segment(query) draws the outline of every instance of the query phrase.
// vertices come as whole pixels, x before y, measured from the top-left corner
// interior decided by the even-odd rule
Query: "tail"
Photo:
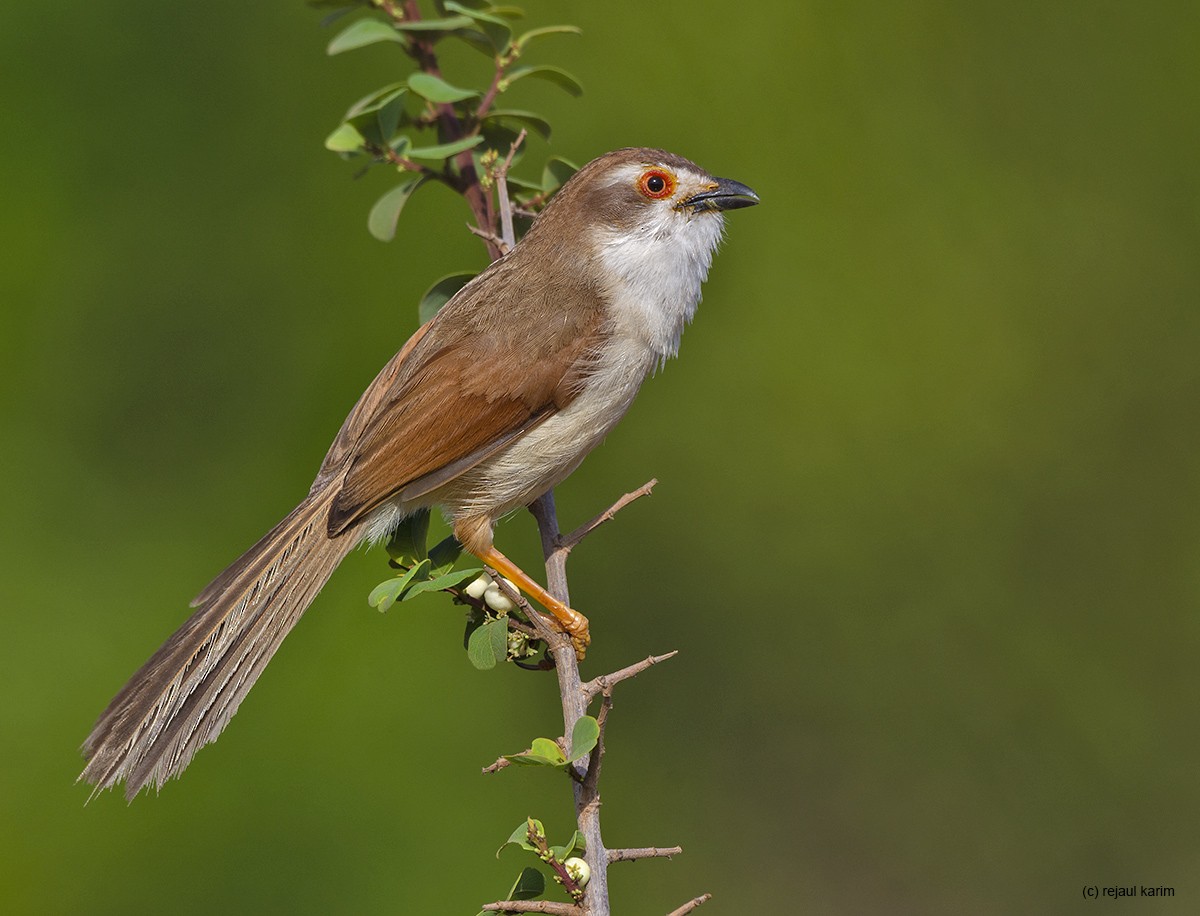
[[[316,491],[208,586],[196,600],[198,609],[137,672],[103,712],[82,748],[88,762],[79,779],[95,784],[97,792],[124,780],[126,797],[131,800],[149,783],[160,789],[169,778],[180,775],[200,748],[216,739],[279,646],[357,539],[352,531],[331,540],[327,533],[327,519],[335,487]]]

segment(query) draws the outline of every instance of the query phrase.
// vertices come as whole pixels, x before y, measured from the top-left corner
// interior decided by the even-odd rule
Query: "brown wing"
[[[460,292],[384,369],[360,399],[327,457],[321,474],[345,473],[329,517],[329,535],[337,535],[410,483],[434,480],[444,484],[573,401],[589,360],[598,345],[602,327],[600,301],[581,289],[530,290],[513,277],[514,265],[507,259],[496,264]],[[560,297],[571,294],[576,307],[563,310]],[[514,339],[514,328],[524,329],[519,341]]]

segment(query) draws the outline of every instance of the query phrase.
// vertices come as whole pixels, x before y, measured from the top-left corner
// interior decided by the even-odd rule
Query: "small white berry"
[[[514,609],[517,605],[511,599],[494,584],[491,584],[484,592],[483,599],[490,609],[499,613],[506,613]]]
[[[585,887],[590,879],[590,868],[584,859],[577,857],[572,857],[567,859],[563,862],[563,866],[571,877],[580,888]]]
[[[469,596],[476,599],[482,599],[488,587],[493,587],[492,579],[485,573],[483,573],[464,588],[464,592]]]

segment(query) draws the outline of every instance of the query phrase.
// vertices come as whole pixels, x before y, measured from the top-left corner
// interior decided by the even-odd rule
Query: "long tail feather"
[[[150,783],[159,788],[169,779],[180,774],[200,748],[216,739],[277,649],[355,542],[352,531],[330,540],[326,527],[331,497],[320,491],[313,494],[208,586],[197,600],[199,608],[134,675],[103,712],[82,748],[88,762],[80,778],[95,785],[98,792],[124,780],[129,800]]]

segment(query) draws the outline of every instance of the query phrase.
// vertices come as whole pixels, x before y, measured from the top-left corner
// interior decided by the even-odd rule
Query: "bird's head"
[[[544,214],[547,222],[554,222],[553,217],[565,216],[583,227],[629,235],[669,235],[689,223],[696,232],[719,231],[723,211],[756,205],[760,200],[752,189],[735,180],[715,177],[687,159],[663,150],[647,148],[628,148],[611,152],[588,163],[561,190]]]
[[[723,233],[723,212],[758,204],[756,192],[736,180],[715,177],[688,159],[657,148],[625,148],[603,155],[585,165],[562,187],[535,222],[515,252],[517,259],[541,270],[556,269],[574,275],[586,275],[616,310],[640,314],[634,323],[649,326],[644,335],[662,359],[675,354],[683,327],[693,314],[714,253]]]

